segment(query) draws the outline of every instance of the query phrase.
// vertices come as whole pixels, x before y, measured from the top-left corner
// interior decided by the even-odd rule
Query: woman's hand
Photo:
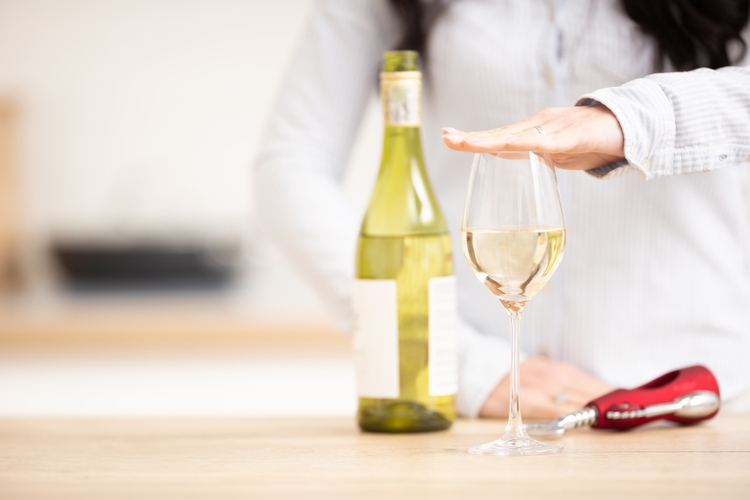
[[[542,356],[536,356],[526,360],[520,365],[521,397],[523,417],[532,420],[551,420],[561,415],[584,407],[586,403],[612,390],[610,386],[567,363],[554,361]],[[503,417],[508,415],[509,405],[510,378],[508,373],[499,383],[487,399],[480,411],[480,417]]]
[[[547,153],[556,167],[572,170],[587,170],[611,163],[624,158],[624,137],[618,121],[609,109],[602,105],[561,108],[551,108],[545,109],[517,123],[497,129],[481,132],[463,132],[450,128],[443,129],[443,138],[446,146],[459,151],[492,153],[504,157],[525,156],[526,152]],[[543,133],[535,127],[541,127]]]

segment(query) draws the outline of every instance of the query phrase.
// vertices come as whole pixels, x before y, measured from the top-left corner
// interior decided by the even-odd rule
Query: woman
[[[256,167],[258,213],[268,232],[348,326],[355,240],[358,225],[339,186],[347,155],[370,92],[374,92],[381,52],[395,47],[420,49],[427,54],[428,86],[424,96],[424,147],[431,180],[447,218],[456,250],[470,157],[441,146],[438,131],[445,123],[464,130],[491,130],[473,135],[447,129],[446,145],[463,151],[548,150],[560,166],[590,170],[596,176],[618,177],[604,182],[582,172],[559,171],[559,183],[567,218],[568,246],[563,264],[524,315],[522,382],[526,417],[546,418],[571,410],[614,386],[632,386],[674,368],[701,362],[717,373],[725,398],[735,398],[750,389],[750,374],[745,368],[750,349],[750,222],[745,202],[750,171],[738,166],[713,171],[710,176],[682,175],[645,181],[626,170],[637,169],[646,177],[677,173],[664,166],[686,163],[700,169],[749,161],[743,146],[750,142],[741,114],[730,128],[737,132],[735,150],[704,147],[704,157],[681,150],[667,163],[670,126],[675,130],[675,109],[664,90],[653,101],[643,100],[634,85],[681,85],[664,76],[615,90],[605,91],[654,72],[657,59],[671,69],[690,69],[698,65],[725,66],[742,51],[740,32],[747,23],[748,1],[716,1],[707,15],[695,10],[700,2],[649,2],[593,0],[575,2],[458,0],[449,4],[408,2],[332,0],[318,2],[269,124],[266,140]],[[458,410],[463,415],[499,416],[507,411],[507,322],[497,304],[458,257],[456,264],[461,317]],[[745,70],[730,69],[710,73],[722,80],[711,88],[725,97],[742,99]],[[605,105],[535,113],[542,108],[569,106],[593,91],[587,104],[609,103],[636,132],[619,136],[620,123]],[[706,122],[716,110],[723,117],[735,108],[726,104],[692,116]],[[690,128],[688,150],[700,149],[701,139]],[[626,95],[635,96],[641,108],[619,104]],[[579,127],[582,122],[604,131],[600,136]],[[496,130],[497,125],[515,124],[512,128]],[[714,124],[711,133],[727,132]],[[651,112],[656,121],[640,120]]]

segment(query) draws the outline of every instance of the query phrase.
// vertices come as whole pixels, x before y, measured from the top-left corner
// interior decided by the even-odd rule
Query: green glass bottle
[[[359,400],[358,423],[363,430],[378,432],[420,432],[447,429],[455,418],[454,396],[457,386],[455,339],[456,317],[456,298],[451,246],[446,224],[427,177],[421,150],[420,123],[421,74],[417,66],[417,53],[412,51],[385,52],[380,84],[385,122],[384,146],[379,174],[361,226],[357,247],[354,305],[356,326],[354,345]]]

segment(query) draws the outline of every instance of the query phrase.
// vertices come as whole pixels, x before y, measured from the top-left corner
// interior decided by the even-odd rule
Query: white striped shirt
[[[750,220],[746,203],[749,179],[747,166],[750,123],[746,69],[656,75],[638,80],[651,72],[655,46],[622,12],[618,0],[553,1],[549,0],[462,0],[453,4],[434,29],[430,41],[430,84],[424,95],[423,143],[429,174],[451,230],[454,252],[461,250],[458,233],[471,156],[446,149],[441,142],[440,127],[451,126],[466,130],[484,130],[515,122],[545,107],[572,105],[583,95],[610,106],[621,121],[629,164],[592,173],[616,178],[604,181],[580,172],[559,171],[558,177],[567,219],[568,245],[561,267],[524,313],[522,347],[526,354],[542,353],[569,362],[615,386],[635,386],[674,368],[702,362],[717,374],[724,396],[730,398],[750,388]],[[340,186],[349,150],[368,98],[375,90],[381,54],[395,45],[400,26],[384,0],[327,0],[318,2],[278,100],[255,171],[258,221],[343,321],[348,325],[357,223]],[[461,414],[474,416],[509,366],[508,323],[505,313],[457,254],[455,258],[461,312],[458,409]],[[712,169],[710,175],[672,175]],[[637,170],[648,182],[628,171]]]
[[[599,90],[585,96],[578,103],[584,105],[600,102],[606,105],[617,117],[625,136],[625,161],[595,169],[589,173],[604,178],[611,178],[635,170],[645,179],[677,174],[704,172],[746,161],[750,156],[750,67],[727,67],[716,71],[703,68],[691,72],[656,74],[629,82],[619,87]]]

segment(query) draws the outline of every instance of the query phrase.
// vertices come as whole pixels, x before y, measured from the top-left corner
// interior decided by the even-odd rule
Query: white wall
[[[24,106],[24,174],[28,215],[35,229],[61,231],[148,228],[205,220],[236,224],[248,214],[249,171],[248,167],[280,75],[298,37],[308,1],[189,1],[165,0],[105,1],[4,0],[0,5],[0,87],[19,93]]]
[[[319,302],[276,253],[253,232],[251,222],[251,164],[281,78],[301,34],[311,0],[0,0],[0,95],[10,93],[22,100],[22,170],[26,271],[32,286],[31,301],[9,304],[29,314],[52,319],[84,299],[57,293],[42,251],[50,238],[89,235],[97,238],[150,237],[218,239],[246,233],[253,245],[251,272],[230,293],[186,298],[210,304],[227,301],[226,314],[247,314],[254,319],[301,322],[326,321]],[[355,406],[352,366],[349,352],[267,352],[254,349],[240,352],[60,352],[0,353],[0,417],[121,416],[196,416],[351,415]],[[381,134],[378,112],[370,112],[362,128],[345,184],[357,207],[362,210],[379,161]],[[104,297],[105,301],[173,300],[149,295],[142,297]],[[99,297],[85,306],[99,307]]]
[[[0,93],[16,94],[22,102],[22,172],[27,254],[38,253],[50,238],[86,235],[115,238],[132,236],[226,238],[248,231],[251,208],[251,163],[267,116],[287,64],[300,37],[310,0],[0,0]],[[364,199],[378,161],[380,134],[378,120],[370,114],[352,162],[365,170],[347,177],[358,201]]]

